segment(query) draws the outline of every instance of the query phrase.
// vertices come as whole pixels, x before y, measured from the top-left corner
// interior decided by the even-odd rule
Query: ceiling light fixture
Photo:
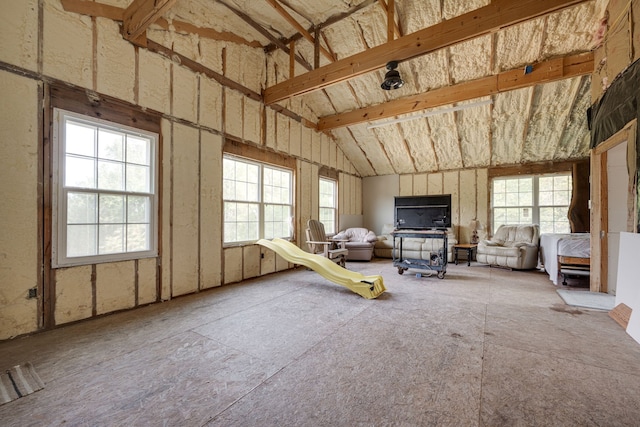
[[[371,129],[388,125],[427,117],[451,112],[463,110],[475,107],[480,106],[488,105],[494,102],[490,99],[488,100],[480,101],[468,104],[460,105],[443,109],[431,111],[418,115],[409,116],[386,121],[374,124],[367,125],[367,129]]]
[[[385,90],[397,89],[403,86],[404,82],[401,78],[399,72],[395,70],[398,65],[398,61],[391,61],[386,64],[386,69],[389,71],[385,74],[385,78],[380,87]]]

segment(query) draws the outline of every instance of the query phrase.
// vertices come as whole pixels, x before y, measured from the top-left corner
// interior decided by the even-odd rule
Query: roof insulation
[[[369,129],[366,122],[328,131],[362,176],[417,173],[588,157],[588,132],[585,113],[590,103],[590,76],[582,76],[495,94],[462,102],[455,105],[472,104],[480,100],[490,100],[490,104]],[[321,118],[355,110],[512,70],[560,56],[592,51],[593,37],[607,4],[607,0],[590,0],[569,8],[505,28],[399,63],[398,70],[405,82],[403,88],[386,92],[379,87],[386,71],[382,68],[279,103],[314,122]],[[378,0],[278,0],[281,7],[313,36],[318,26],[322,38],[321,44],[339,60],[387,43],[387,13]],[[179,0],[166,16],[168,20],[185,21],[202,28],[231,33],[267,48],[275,37],[288,46],[294,39],[295,52],[313,67],[314,47],[269,1],[241,0]],[[185,49],[198,53],[199,59],[216,69],[221,67],[220,46],[226,47],[226,75],[256,91],[290,79],[289,54],[278,48],[261,49],[231,42],[217,42],[192,34]],[[401,35],[407,35],[487,5],[491,0],[395,0],[395,19]],[[295,76],[307,73],[307,66],[296,62]],[[333,60],[320,53],[320,67],[329,64]],[[272,35],[271,40],[255,29],[257,23]],[[122,7],[128,0],[107,0]],[[252,24],[238,15],[233,9],[248,17]],[[454,105],[445,105],[431,110],[437,111]],[[258,63],[267,68],[258,70]]]

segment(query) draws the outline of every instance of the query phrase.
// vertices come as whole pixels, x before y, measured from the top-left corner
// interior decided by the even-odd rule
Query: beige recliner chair
[[[348,228],[332,237],[333,239],[339,241],[346,240],[345,245],[348,252],[346,259],[350,261],[370,261],[373,255],[374,245],[377,240],[377,237],[374,232],[364,228],[359,228]]]
[[[476,258],[478,262],[503,267],[520,270],[537,268],[538,259],[539,237],[539,227],[536,223],[531,225],[504,225],[500,226],[493,237],[489,240],[481,240],[478,245]]]

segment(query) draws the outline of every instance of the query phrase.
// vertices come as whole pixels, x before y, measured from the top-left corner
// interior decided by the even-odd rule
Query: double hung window
[[[319,220],[323,223],[326,233],[333,234],[337,232],[336,228],[337,208],[337,182],[334,180],[326,178],[319,178]]]
[[[570,232],[570,226],[568,218],[568,211],[571,200],[572,178],[570,173],[558,173],[560,174],[541,175],[521,177],[506,177],[494,178],[492,184],[492,208],[493,222],[495,229],[504,224],[540,224],[540,233],[565,233]]]
[[[261,238],[269,239],[274,238],[291,238],[293,233],[292,226],[293,198],[292,194],[293,182],[293,175],[292,171],[274,166],[228,155],[223,158],[224,237],[224,243],[239,243],[256,241]]]
[[[156,158],[158,135],[59,109],[54,109],[53,150],[53,228],[52,265],[57,266],[67,266],[157,256],[157,225]]]

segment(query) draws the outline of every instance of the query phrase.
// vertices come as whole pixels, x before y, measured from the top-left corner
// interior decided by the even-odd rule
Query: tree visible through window
[[[54,200],[54,265],[59,266],[111,261],[156,255],[156,228],[155,159],[157,135],[57,109],[54,112]]]
[[[540,224],[540,233],[565,233],[570,232],[570,226],[568,218],[568,211],[571,199],[572,179],[569,173],[535,176],[494,178],[492,188],[492,199],[493,221],[495,229],[504,224]]]
[[[292,183],[293,175],[291,171],[256,162],[229,156],[225,156],[223,160],[224,233],[224,243],[250,242],[263,238],[270,239],[275,237],[282,238],[292,238]]]

